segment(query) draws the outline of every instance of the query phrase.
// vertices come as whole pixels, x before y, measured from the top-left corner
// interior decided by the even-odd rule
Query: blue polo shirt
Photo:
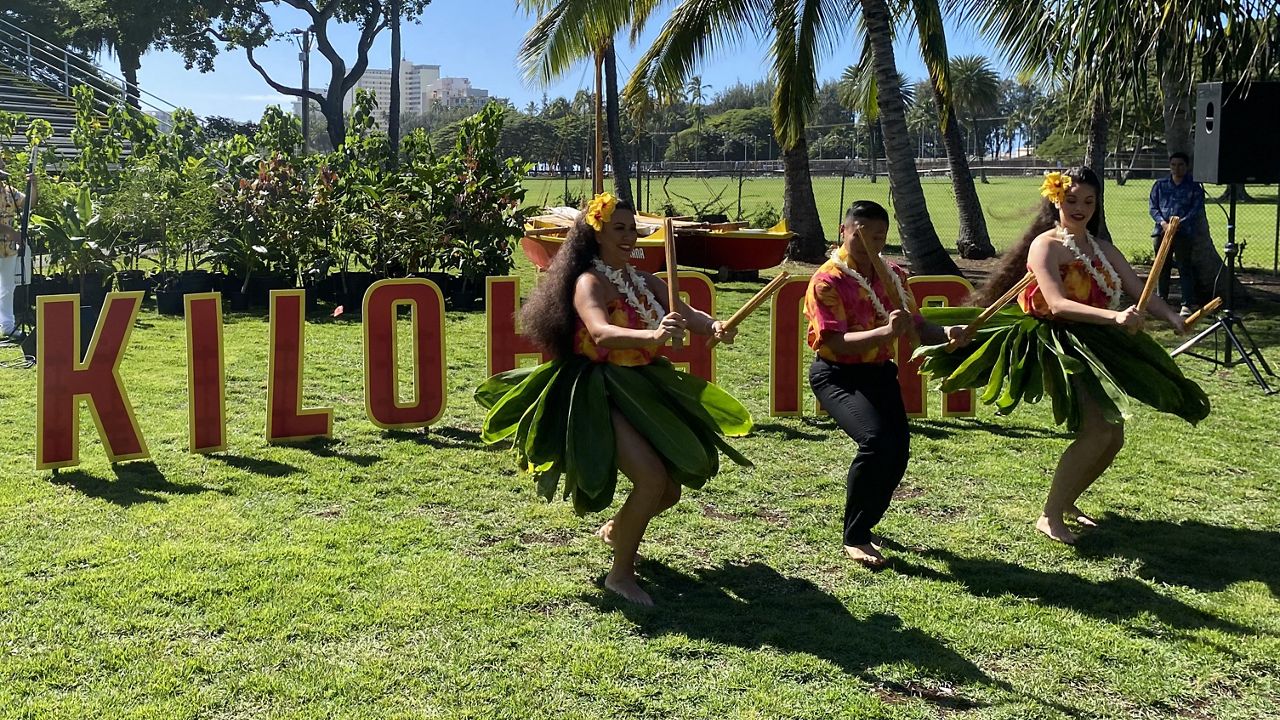
[[[1179,235],[1190,233],[1194,226],[1190,221],[1197,218],[1204,212],[1205,194],[1202,184],[1194,180],[1191,174],[1187,172],[1181,183],[1174,183],[1171,177],[1165,177],[1156,181],[1151,190],[1149,201],[1149,212],[1155,223],[1153,235],[1161,233],[1160,222],[1175,216],[1180,218]]]

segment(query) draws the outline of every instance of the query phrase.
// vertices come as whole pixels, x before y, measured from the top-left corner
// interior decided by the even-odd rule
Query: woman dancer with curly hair
[[[663,344],[688,332],[732,342],[735,333],[709,315],[680,302],[677,307],[666,307],[667,285],[654,275],[636,270],[628,262],[638,237],[633,206],[604,193],[594,198],[572,229],[521,314],[526,334],[554,359],[535,368],[519,369],[493,376],[476,391],[477,400],[488,409],[482,437],[491,443],[513,434],[521,468],[532,472],[540,493],[549,500],[564,477],[563,497],[571,497],[579,514],[606,509],[612,502],[618,470],[632,481],[633,488],[619,511],[596,532],[613,549],[614,559],[603,585],[630,602],[651,606],[653,600],[637,583],[635,568],[637,549],[650,520],[679,501],[683,484],[697,489],[718,472],[720,451],[741,465],[751,465],[721,437],[748,433],[753,422],[745,408],[717,386],[676,370],[657,354]]]

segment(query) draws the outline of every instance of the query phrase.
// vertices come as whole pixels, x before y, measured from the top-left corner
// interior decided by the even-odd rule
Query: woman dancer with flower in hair
[[[985,388],[982,399],[997,406],[998,414],[1009,414],[1023,399],[1036,403],[1046,393],[1052,400],[1055,420],[1076,433],[1061,457],[1036,528],[1050,538],[1070,545],[1077,539],[1066,518],[1090,528],[1097,524],[1076,506],[1077,499],[1109,467],[1124,443],[1124,421],[1131,397],[1194,423],[1209,415],[1209,401],[1199,386],[1184,377],[1166,351],[1143,331],[1144,317],[1124,296],[1139,297],[1144,285],[1116,246],[1096,236],[1101,212],[1100,182],[1092,170],[1081,168],[1045,176],[1040,212],[1019,242],[1007,252],[988,283],[975,295],[976,305],[986,306],[1006,294],[1028,270],[1035,277],[1018,296],[1019,307],[1003,310],[978,331],[967,349],[954,353],[944,346],[919,349],[926,358],[922,371],[943,379],[942,389]],[[1157,296],[1150,298],[1149,311],[1183,333],[1183,318]],[[978,308],[925,309],[926,316],[966,322],[977,316]]]
[[[653,605],[651,597],[636,583],[635,564],[638,547],[650,519],[679,502],[682,484],[698,489],[719,470],[719,452],[745,467],[751,464],[720,436],[746,434],[753,424],[746,408],[717,386],[674,369],[657,351],[671,338],[682,338],[687,331],[732,342],[735,334],[709,315],[685,305],[666,308],[667,288],[657,276],[635,270],[628,262],[638,237],[633,207],[606,194],[596,196],[572,228],[545,275],[521,312],[525,333],[555,359],[541,365],[494,375],[476,391],[476,399],[489,410],[483,426],[483,440],[491,443],[514,434],[520,465],[534,476],[540,494],[551,500],[563,475],[563,497],[571,497],[578,514],[606,509],[612,502],[619,469],[634,485],[622,508],[596,533],[614,549],[613,563],[603,585],[634,604]]]
[[[874,271],[870,252],[879,253],[885,245],[889,226],[888,211],[873,201],[857,201],[850,206],[839,229],[841,244],[811,278],[804,303],[808,322],[807,342],[817,353],[810,369],[810,384],[821,405],[859,447],[848,471],[843,536],[844,552],[851,560],[876,569],[886,562],[871,532],[888,508],[892,495],[904,476],[909,456],[908,423],[893,357],[894,343],[915,328],[919,336],[932,343],[962,342],[960,326],[943,328],[898,308],[908,308],[905,272],[888,261],[893,286],[886,288]]]

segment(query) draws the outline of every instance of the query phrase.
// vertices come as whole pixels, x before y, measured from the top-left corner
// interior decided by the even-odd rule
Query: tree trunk
[[[827,249],[826,242],[815,199],[810,173],[807,141],[802,137],[793,148],[783,148],[784,185],[782,213],[788,224],[788,228],[795,233],[787,248],[787,259],[813,263],[822,262]]]
[[[334,149],[340,148],[345,141],[346,127],[342,104],[343,98],[339,90],[331,86],[325,97],[325,101],[320,104],[320,109],[326,120],[326,129],[331,145]]]
[[[946,151],[959,217],[959,235],[957,239],[957,249],[963,259],[982,259],[994,257],[996,253],[990,239],[982,207],[963,147],[963,140],[953,108],[946,107],[944,116],[943,143]],[[940,113],[944,112],[944,100],[934,87],[934,99]]]
[[[909,137],[893,51],[889,9],[885,0],[860,0],[873,53],[877,87],[877,100],[888,166],[891,196],[895,210],[903,248],[913,272],[927,274],[960,274],[958,268],[943,246],[931,221],[917,171]]]
[[[401,58],[401,0],[391,0],[389,14],[391,37],[391,82],[388,115],[388,134],[392,167],[397,167],[399,163],[401,94],[400,78]]]
[[[1105,169],[1106,149],[1109,127],[1110,103],[1104,91],[1098,91],[1092,96],[1089,127],[1085,161],[1087,166],[1097,174],[1100,185],[1105,185]],[[1109,241],[1111,237],[1106,222],[1104,207],[1104,189],[1100,186],[1098,190],[1097,212],[1099,219],[1099,236]]]
[[[630,179],[630,170],[628,157],[620,126],[620,110],[617,81],[616,53],[614,45],[611,40],[604,48],[604,75],[606,91],[606,122],[608,131],[609,155],[613,170],[614,193],[619,199],[634,203]]]
[[[117,47],[116,52],[119,60],[122,76],[126,83],[125,92],[127,105],[136,110],[140,109],[140,89],[138,83],[137,73],[140,68],[140,52],[132,48],[126,47]]]
[[[1162,73],[1160,78],[1161,86],[1165,138],[1168,154],[1183,152],[1194,159],[1194,144],[1192,132],[1192,98],[1187,89],[1178,83],[1174,72]]]
[[[594,133],[594,154],[592,162],[592,173],[593,195],[597,195],[603,192],[604,188],[603,177],[603,144],[602,139],[604,131],[603,104],[603,85],[602,76],[603,54],[598,50],[595,57],[595,93],[594,112],[595,116]]]

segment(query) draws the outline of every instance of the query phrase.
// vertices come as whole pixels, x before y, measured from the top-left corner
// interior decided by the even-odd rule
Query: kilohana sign
[[[54,469],[79,465],[80,402],[86,402],[110,462],[151,457],[119,370],[143,299],[143,292],[108,293],[86,354],[81,358],[79,299],[77,295],[41,296],[37,302],[37,356],[36,469]],[[375,282],[364,295],[362,320],[365,412],[370,422],[383,429],[428,427],[443,415],[447,395],[443,297],[437,285],[426,279],[388,279]],[[275,290],[270,296],[265,438],[270,444],[333,436],[333,408],[304,408],[304,290]],[[184,296],[187,357],[190,453],[211,453],[227,449],[227,420],[221,294],[201,293]],[[803,414],[805,358],[803,303],[808,278],[792,278],[772,297],[770,311],[769,415],[778,416]],[[486,289],[487,362],[489,374],[515,369],[521,362],[548,360],[521,331],[518,321],[520,282],[516,277],[490,277]],[[973,288],[965,279],[954,276],[912,276],[908,285],[919,306],[960,304]],[[927,416],[926,383],[904,342],[896,350],[904,404],[912,417]],[[715,381],[715,350],[698,341],[664,349],[663,355],[703,379]],[[711,279],[699,272],[681,272],[679,287],[688,304],[715,313],[716,295]],[[413,370],[406,388],[400,383],[398,309],[409,308]],[[943,416],[973,416],[973,390],[942,395]]]

